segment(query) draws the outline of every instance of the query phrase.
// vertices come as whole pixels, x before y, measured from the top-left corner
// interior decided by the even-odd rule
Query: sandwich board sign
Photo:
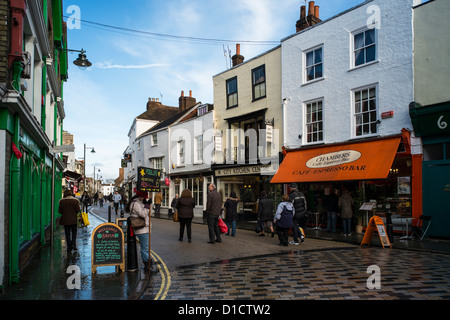
[[[91,239],[92,249],[91,257],[92,269],[92,273],[96,273],[97,267],[100,266],[118,266],[122,272],[125,270],[124,248],[124,234],[121,227],[112,223],[104,223],[95,228],[95,229],[92,233]]]
[[[365,233],[362,241],[361,246],[365,245],[369,245],[374,231],[377,231],[382,245],[383,247],[384,248],[388,246],[392,248],[388,235],[387,235],[385,227],[383,221],[380,217],[376,216],[374,216],[370,219]]]

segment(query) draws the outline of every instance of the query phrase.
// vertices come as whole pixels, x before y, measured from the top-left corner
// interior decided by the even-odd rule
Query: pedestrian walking
[[[232,191],[229,196],[225,202],[224,206],[225,212],[225,222],[228,228],[226,235],[230,237],[230,233],[233,238],[236,234],[236,223],[238,219],[237,206],[239,200],[234,191]]]
[[[119,206],[120,204],[121,199],[122,201],[122,196],[117,192],[119,191],[116,191],[112,198],[115,210],[115,213],[117,216],[118,212]]]
[[[292,232],[293,236],[293,240],[290,244],[298,245],[299,241],[299,238],[302,243],[304,241],[304,237],[299,228],[300,226],[304,231],[306,227],[307,213],[306,215],[307,209],[307,204],[306,199],[303,193],[298,189],[298,185],[295,183],[289,184],[289,198],[293,205],[295,209],[295,214],[293,218],[293,228]]]
[[[339,199],[338,204],[339,210],[340,208],[342,222],[343,226],[343,235],[346,236],[350,236],[351,234],[351,222],[353,215],[353,206],[354,202],[349,191],[346,189],[344,189],[342,195]]]
[[[189,244],[191,241],[191,223],[194,216],[194,212],[195,202],[189,189],[184,189],[181,194],[181,198],[177,200],[176,209],[178,210],[178,214],[180,226],[179,233],[179,241],[183,241],[185,226]]]
[[[207,198],[207,203],[206,214],[208,227],[209,237],[209,242],[207,243],[213,244],[216,242],[222,242],[221,235],[218,225],[219,217],[221,212],[222,206],[222,199],[221,195],[217,192],[215,184],[211,183],[208,187],[209,192]]]
[[[171,206],[172,212],[169,212],[169,218],[171,218],[177,209],[176,206],[179,199],[179,195],[177,194],[176,194],[171,203]]]
[[[337,189],[336,191],[333,187],[330,191],[330,193],[327,197],[325,201],[325,205],[327,210],[327,231],[330,232],[336,232],[337,215],[338,215],[339,210],[338,203],[339,199],[337,193]]]
[[[103,207],[104,197],[102,192],[99,192],[99,201],[100,207]]]
[[[75,198],[71,190],[64,190],[64,198],[59,201],[59,207],[58,211],[61,215],[61,218],[59,222],[60,225],[64,226],[67,248],[67,252],[71,252],[73,250],[77,250],[76,244],[77,232],[77,224],[78,214],[81,209],[79,200]]]
[[[160,215],[160,210],[163,199],[161,192],[157,192],[154,198],[155,213],[155,217],[159,217]]]
[[[83,206],[83,212],[88,212],[88,208],[91,204],[91,198],[88,193],[89,192],[85,191],[84,192],[81,198],[81,202]]]
[[[290,200],[289,196],[285,194],[282,197],[282,202],[278,206],[274,219],[274,223],[276,224],[277,233],[279,238],[279,245],[288,246],[289,229],[293,227],[294,223],[293,224],[293,219],[295,212],[294,206]]]
[[[134,234],[138,237],[140,245],[140,251],[142,260],[144,264],[144,269],[149,271],[149,264],[150,259],[149,252],[149,209],[146,208],[144,202],[148,197],[148,193],[143,191],[137,191],[135,196],[133,196],[127,204],[126,211],[130,212],[130,216],[135,217],[140,217],[145,219],[145,226],[141,228],[137,229],[133,229]]]
[[[265,230],[270,230],[271,232],[271,236],[274,237],[273,220],[274,217],[273,212],[273,204],[272,200],[268,198],[266,192],[262,191],[258,206],[258,220],[263,223],[263,228],[260,234],[260,236],[264,236],[265,234]]]

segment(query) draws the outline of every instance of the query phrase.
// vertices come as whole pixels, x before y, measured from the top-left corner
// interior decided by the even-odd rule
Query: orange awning
[[[335,145],[288,152],[277,172],[272,179],[270,183],[312,182],[331,181],[365,180],[382,179],[387,178],[397,152],[401,138],[392,138],[346,144]]]

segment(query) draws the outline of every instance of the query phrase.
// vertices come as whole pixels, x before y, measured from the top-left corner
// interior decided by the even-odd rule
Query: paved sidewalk
[[[21,276],[19,284],[13,284],[0,292],[0,300],[131,300],[141,298],[143,293],[146,298],[152,297],[159,290],[163,274],[147,275],[142,270],[135,272],[116,272],[114,267],[99,267],[96,274],[91,273],[91,232],[100,224],[106,222],[108,218],[107,207],[94,207],[89,217],[91,225],[78,231],[77,244],[79,251],[71,254],[67,254],[63,227],[58,227],[55,233],[54,250],[48,245],[43,247]],[[359,246],[362,235],[354,234],[350,237],[342,237],[338,234],[332,234],[321,231],[307,230],[307,241],[302,245],[298,246],[280,247],[275,244],[277,240],[269,237],[259,237],[253,232],[254,224],[248,223],[239,223],[239,237],[233,238],[224,236],[224,242],[221,247],[207,244],[207,228],[205,224],[194,223],[193,228],[197,230],[192,243],[184,243],[182,247],[176,240],[178,224],[162,219],[152,218],[152,250],[158,254],[171,270],[192,265],[192,260],[197,264],[206,264],[235,259],[257,258],[285,251],[300,253],[306,250],[314,251],[318,250],[354,248]],[[398,249],[419,250],[419,252],[429,252],[450,253],[450,242],[442,240],[412,241],[400,241],[396,240],[393,247]],[[74,265],[79,266],[81,273],[81,289],[68,289],[67,281],[71,274],[67,272],[67,268]],[[379,240],[374,237],[372,245],[379,246]],[[184,254],[177,254],[174,248],[182,249]],[[170,291],[171,298],[177,297]],[[112,219],[117,218],[113,212]]]
[[[89,218],[91,224],[87,227],[78,229],[77,242],[78,252],[67,253],[64,233],[64,229],[60,226],[56,228],[53,251],[50,245],[43,246],[38,254],[20,277],[20,283],[8,286],[0,296],[0,300],[123,300],[138,299],[148,279],[145,273],[140,271],[132,272],[116,272],[115,267],[98,267],[96,275],[91,272],[91,235],[95,227],[105,222],[90,213]],[[81,273],[81,289],[69,289],[67,283],[73,272],[67,273],[68,266],[79,266]]]

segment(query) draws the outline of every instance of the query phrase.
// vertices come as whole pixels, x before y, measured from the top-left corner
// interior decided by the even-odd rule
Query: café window
[[[258,100],[256,99],[264,98],[266,95],[266,86],[265,69],[265,65],[256,68],[252,70],[252,78],[253,96],[253,100]]]
[[[203,179],[199,178],[186,178],[188,179],[183,179],[183,189],[189,189],[191,192],[195,202],[196,207],[197,206],[203,206],[204,202],[203,189]]]
[[[238,98],[237,81],[237,77],[234,77],[234,78],[227,80],[226,84],[227,96],[227,108],[237,107],[238,103]]]

